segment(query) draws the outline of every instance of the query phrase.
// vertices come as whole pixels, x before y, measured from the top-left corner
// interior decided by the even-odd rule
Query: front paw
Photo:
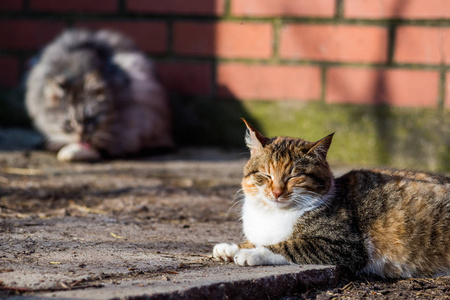
[[[57,159],[61,161],[95,161],[100,159],[100,154],[98,151],[87,144],[79,143],[73,143],[65,146],[59,151],[57,155]]]
[[[244,266],[249,265],[247,266],[252,266],[263,265],[264,263],[264,257],[261,250],[257,250],[257,248],[254,248],[250,249],[243,249],[238,252],[234,257],[234,261],[237,265]]]
[[[215,246],[213,250],[213,257],[219,260],[226,261],[232,261],[234,256],[238,253],[239,249],[238,245],[234,244],[221,243],[216,245]]]
[[[272,252],[268,249],[262,246],[250,249],[243,249],[238,252],[234,257],[234,261],[237,265],[244,266],[273,265],[281,265],[290,263],[281,255]]]

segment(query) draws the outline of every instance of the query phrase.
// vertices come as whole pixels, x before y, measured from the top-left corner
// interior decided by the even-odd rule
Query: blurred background
[[[329,158],[333,164],[365,166],[380,165],[448,172],[450,168],[450,3],[444,0],[206,0],[1,0],[0,5],[0,149],[13,149],[12,144],[30,147],[37,144],[35,135],[26,130],[32,128],[23,105],[23,82],[32,57],[63,30],[70,27],[115,29],[128,35],[155,61],[157,76],[169,93],[174,116],[173,125],[175,138],[179,146],[198,145],[231,149],[244,147],[244,127],[239,117],[245,117],[267,136],[283,135],[299,137],[314,141],[332,132],[336,132]]]

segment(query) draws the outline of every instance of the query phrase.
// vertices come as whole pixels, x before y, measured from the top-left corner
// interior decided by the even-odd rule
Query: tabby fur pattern
[[[335,179],[326,160],[326,156],[332,140],[332,134],[316,142],[287,137],[266,138],[246,122],[248,132],[246,140],[252,156],[245,166],[242,184],[245,197],[242,209],[243,230],[247,241],[240,245],[223,243],[214,246],[213,255],[220,260],[233,260],[237,265],[296,264],[333,264],[343,266],[359,274],[367,273],[393,278],[450,275],[450,178],[427,173],[386,169],[355,170]]]

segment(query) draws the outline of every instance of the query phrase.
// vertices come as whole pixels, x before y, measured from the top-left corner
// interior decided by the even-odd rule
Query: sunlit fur
[[[321,154],[314,151],[308,152],[314,144],[303,140],[285,137],[278,137],[271,140],[262,148],[256,150],[244,168],[244,177],[242,181],[243,190],[247,198],[256,199],[263,205],[278,209],[291,209],[307,211],[319,205],[324,197],[332,192],[334,178],[331,173],[328,163],[323,159]],[[273,191],[279,190],[281,194],[277,199]]]
[[[26,105],[35,126],[46,136],[48,148],[55,151],[70,143],[82,143],[111,156],[118,156],[137,152],[143,148],[160,147],[169,147],[173,145],[170,129],[170,111],[164,91],[154,78],[152,64],[140,50],[127,38],[121,34],[105,30],[91,31],[72,29],[64,32],[46,47],[31,70],[27,80]]]
[[[403,171],[391,169],[355,170],[335,179],[326,160],[327,152],[331,144],[332,134],[316,142],[287,137],[266,138],[246,122],[248,130],[246,141],[252,155],[245,166],[242,185],[245,196],[242,207],[243,232],[247,241],[240,245],[221,243],[214,248],[214,256],[223,260],[232,260],[239,265],[281,264],[287,263],[308,264],[336,264],[358,273],[368,273],[390,278],[450,275],[450,178],[422,172]]]
[[[303,140],[285,137],[279,137],[272,139],[265,139],[263,148],[258,140],[252,139],[251,134],[247,132],[246,143],[252,151],[252,156],[244,168],[244,176],[242,183],[245,199],[242,210],[243,229],[246,237],[256,246],[262,245],[266,246],[278,243],[285,240],[291,236],[294,230],[294,226],[303,214],[321,205],[325,205],[325,199],[333,193],[333,185],[334,179],[327,163],[320,151],[310,151],[315,144]]]

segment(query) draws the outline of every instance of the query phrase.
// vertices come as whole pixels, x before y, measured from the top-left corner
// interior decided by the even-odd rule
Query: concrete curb
[[[214,266],[201,270],[191,270],[181,271],[175,275],[171,275],[167,280],[147,279],[133,279],[127,282],[123,282],[119,285],[108,283],[103,284],[102,287],[77,290],[58,291],[39,293],[32,295],[12,296],[7,299],[26,299],[30,300],[51,298],[55,299],[112,299],[145,300],[209,299],[271,299],[289,296],[312,289],[328,288],[338,284],[339,274],[338,268],[334,266],[320,266],[308,265],[302,266],[294,265],[284,266],[238,267],[230,264]]]
[[[337,284],[338,278],[338,272],[336,267],[327,266],[327,267],[307,266],[298,272],[288,273],[266,276],[254,279],[228,281],[195,287],[180,291],[150,295],[146,295],[134,297],[128,297],[127,299],[139,300],[188,299],[271,299],[300,293],[312,288],[328,287]]]

